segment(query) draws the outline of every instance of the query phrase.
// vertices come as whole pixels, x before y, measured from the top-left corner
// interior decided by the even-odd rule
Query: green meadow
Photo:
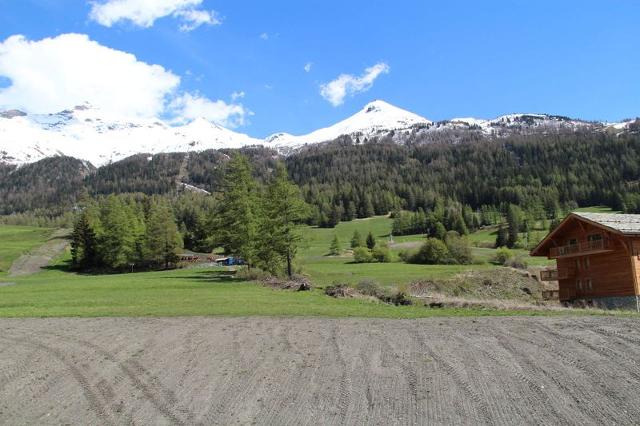
[[[16,285],[0,286],[0,317],[111,316],[178,316],[211,315],[246,316],[255,315],[405,318],[451,315],[496,315],[549,314],[530,311],[502,311],[487,309],[433,309],[422,306],[401,307],[357,299],[335,299],[324,295],[323,287],[336,283],[354,284],[365,279],[373,280],[385,286],[408,284],[416,280],[448,278],[468,270],[499,268],[490,262],[495,250],[487,247],[495,240],[495,228],[484,229],[470,235],[477,263],[470,265],[409,265],[400,262],[396,257],[401,250],[418,247],[424,237],[419,235],[396,237],[390,240],[391,220],[385,216],[340,223],[335,229],[304,228],[305,241],[298,254],[297,267],[312,280],[315,288],[307,293],[276,290],[236,278],[232,271],[222,268],[197,268],[166,271],[100,275],[80,274],[68,271],[69,252],[41,272],[27,277],[9,278],[2,271],[0,281],[10,281]],[[0,263],[4,272],[16,258],[43,243],[52,230],[10,226],[0,226]],[[379,242],[390,242],[395,259],[390,263],[354,264],[348,250],[351,237],[356,228],[364,238],[370,230]],[[338,236],[344,253],[339,256],[327,256],[334,235]],[[525,251],[521,249],[522,254],[530,264],[546,264],[547,259],[531,259]]]
[[[8,270],[13,262],[20,256],[41,245],[45,242],[52,231],[51,229],[23,226],[0,226],[0,277],[6,275]]]

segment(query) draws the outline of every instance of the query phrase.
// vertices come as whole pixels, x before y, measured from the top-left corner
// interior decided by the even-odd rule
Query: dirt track
[[[58,319],[0,320],[0,424],[456,424],[637,424],[640,414],[640,333],[637,320],[604,318],[521,318],[435,319],[413,321],[303,319],[168,318],[164,319]]]
[[[8,272],[9,277],[29,275],[40,272],[42,268],[46,267],[57,257],[61,255],[69,244],[68,238],[70,230],[61,229],[54,232],[44,244],[27,254],[21,256],[13,262]]]

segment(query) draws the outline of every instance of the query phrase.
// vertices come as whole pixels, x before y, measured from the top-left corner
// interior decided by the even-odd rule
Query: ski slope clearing
[[[193,318],[0,319],[0,423],[5,424],[600,424],[634,424],[640,414],[640,368],[636,361],[640,353],[640,335],[636,320],[620,318],[433,318],[426,320],[388,320],[284,318]]]

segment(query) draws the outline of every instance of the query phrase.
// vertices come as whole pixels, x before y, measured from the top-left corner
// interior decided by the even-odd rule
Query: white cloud
[[[203,118],[217,123],[223,126],[233,128],[246,124],[246,118],[254,113],[239,104],[229,104],[221,100],[214,101],[196,94],[185,93],[172,101],[169,107],[172,112],[178,117],[176,121],[187,121],[199,118]]]
[[[244,98],[245,96],[245,92],[243,91],[236,91],[231,94],[231,98],[233,101]]]
[[[203,116],[220,124],[243,125],[245,116],[251,115],[243,106],[210,100],[200,95],[193,95],[180,91],[180,77],[159,65],[148,64],[137,59],[134,55],[101,45],[82,34],[65,34],[32,42],[19,34],[0,42],[0,76],[9,79],[9,85],[0,89],[0,109],[19,108],[31,113],[47,113],[56,112],[87,102],[107,114],[115,116],[157,117],[164,116],[186,120],[196,118],[198,111]]]
[[[173,15],[181,18],[183,22],[179,27],[181,31],[189,32],[195,29],[202,25],[219,25],[221,21],[215,11],[209,11],[192,9],[176,11]]]
[[[309,62],[304,65],[304,71],[308,73],[309,72],[311,71],[313,64],[314,63]]]
[[[320,92],[321,96],[334,106],[338,106],[342,104],[346,96],[351,96],[369,90],[378,76],[389,73],[390,67],[385,63],[379,63],[371,67],[366,68],[363,74],[358,77],[348,74],[342,74],[332,81],[321,85]]]
[[[171,16],[181,21],[180,30],[185,31],[191,31],[202,25],[217,25],[222,23],[216,11],[209,11],[198,8],[204,0],[104,0],[99,2],[92,2],[92,8],[90,14],[91,19],[104,26],[110,27],[121,21],[129,21],[135,25],[146,28],[152,27],[156,20],[164,17]]]
[[[139,116],[152,116],[162,112],[165,98],[177,89],[181,78],[159,65],[151,65],[138,60],[134,55],[103,46],[81,34],[64,34],[53,38],[47,38],[37,41],[31,41],[20,35],[12,36],[0,43],[0,74],[11,80],[10,86],[0,90],[0,106],[13,106],[23,108],[30,112],[50,113],[87,102],[110,112]]]
[[[264,32],[260,34],[260,38],[263,40],[268,40],[269,38],[269,34],[265,32]]]

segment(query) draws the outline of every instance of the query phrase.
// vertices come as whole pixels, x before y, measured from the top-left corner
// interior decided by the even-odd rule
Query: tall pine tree
[[[181,240],[172,210],[166,201],[162,199],[157,199],[151,205],[146,228],[145,243],[145,256],[146,260],[154,264],[162,264],[166,269],[178,260],[178,251],[181,246]]]
[[[283,164],[278,164],[274,175],[269,184],[263,197],[263,213],[258,240],[260,244],[260,253],[267,252],[262,257],[263,264],[269,262],[275,266],[273,259],[282,260],[286,265],[286,272],[288,276],[293,276],[292,263],[302,238],[298,225],[308,217],[309,209],[302,196],[298,187],[290,181],[286,170]]]
[[[212,221],[213,240],[224,249],[226,254],[242,257],[250,267],[254,263],[256,254],[256,244],[258,220],[260,216],[260,208],[257,190],[249,162],[245,156],[237,154],[229,161],[224,179],[224,190],[220,206]]]

